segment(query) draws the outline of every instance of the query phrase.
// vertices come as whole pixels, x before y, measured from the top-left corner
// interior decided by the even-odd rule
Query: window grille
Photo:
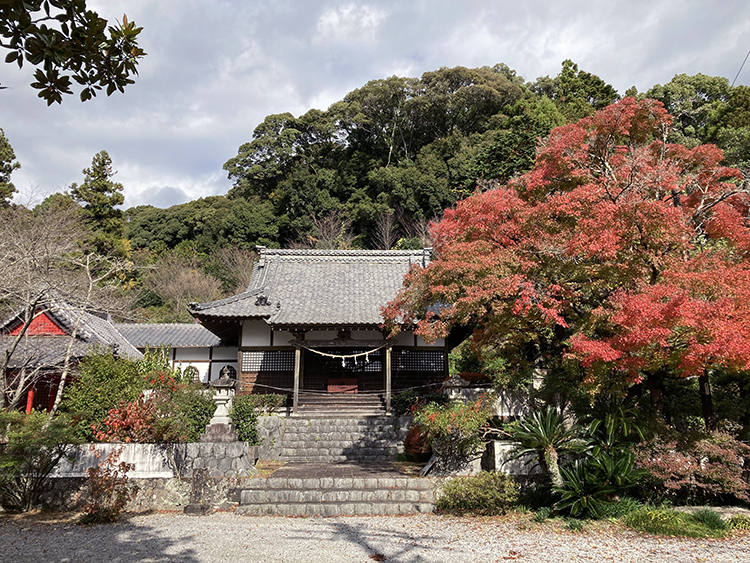
[[[445,368],[445,354],[441,351],[425,351],[403,350],[396,350],[394,353],[394,366],[396,370],[401,371],[443,372]]]
[[[243,373],[247,373],[269,371],[294,371],[294,351],[260,351],[258,352],[242,352],[242,363],[241,368]]]

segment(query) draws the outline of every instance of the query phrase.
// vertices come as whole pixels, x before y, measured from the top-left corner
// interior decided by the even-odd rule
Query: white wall
[[[203,362],[182,362],[178,361],[174,363],[174,367],[183,370],[191,366],[195,367],[199,373],[200,381],[204,383],[208,383],[208,379],[209,368],[211,364],[207,361]]]
[[[379,341],[383,340],[383,335],[380,331],[366,330],[351,330],[351,338],[354,340],[375,340]]]
[[[243,324],[241,343],[242,346],[269,346],[271,342],[271,328],[263,320],[246,320]]]
[[[226,347],[222,346],[218,347],[213,347],[212,361],[223,360],[233,361],[236,363],[238,355],[238,351],[237,347]]]
[[[396,346],[414,346],[414,336],[412,331],[405,331],[400,331],[396,337]]]
[[[199,348],[173,348],[173,359],[178,362],[205,361],[209,361],[210,357],[210,347],[203,347]]]
[[[334,330],[323,330],[319,331],[310,331],[306,332],[305,336],[305,340],[310,341],[332,340],[336,339],[338,333]]]
[[[289,345],[290,341],[294,340],[294,336],[291,332],[285,331],[273,331],[273,346],[284,346]]]

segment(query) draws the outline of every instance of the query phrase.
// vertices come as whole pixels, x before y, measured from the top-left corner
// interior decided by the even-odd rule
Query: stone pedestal
[[[234,424],[228,424],[222,423],[214,424],[212,423],[207,426],[205,431],[200,438],[201,442],[235,442],[239,440]]]

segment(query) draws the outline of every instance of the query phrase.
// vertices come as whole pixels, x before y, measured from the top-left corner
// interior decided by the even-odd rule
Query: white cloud
[[[318,19],[317,26],[318,35],[314,38],[314,42],[363,43],[373,43],[377,37],[377,29],[386,19],[388,15],[386,11],[367,5],[357,5],[353,3],[348,3],[323,12]]]
[[[105,18],[120,18],[124,12],[144,28],[140,43],[149,55],[141,63],[136,83],[109,98],[102,94],[86,104],[69,95],[61,106],[47,108],[29,85],[32,69],[28,64],[22,71],[3,63],[2,84],[11,88],[0,91],[0,122],[23,167],[12,176],[17,187],[48,193],[82,180],[82,171],[100,149],[108,150],[126,194],[126,205],[208,195],[226,192],[230,185],[222,168],[267,114],[289,112],[299,115],[313,108],[324,109],[367,81],[393,75],[416,76],[443,66],[482,66],[504,62],[528,80],[559,73],[561,62],[568,57],[622,91],[635,83],[640,90],[669,81],[675,73],[722,75],[732,80],[750,46],[750,4],[742,0],[725,0],[720,3],[668,0],[560,1],[440,0],[255,0],[251,2],[207,2],[203,0],[88,0]],[[750,84],[749,64],[737,83]]]

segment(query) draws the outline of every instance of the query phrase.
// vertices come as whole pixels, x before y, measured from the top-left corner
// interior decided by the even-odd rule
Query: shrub
[[[186,442],[198,442],[201,435],[210,421],[216,409],[216,405],[209,390],[204,389],[200,383],[190,383],[179,386],[171,396],[171,400],[165,405],[166,415],[173,417],[180,417],[184,421],[180,424],[184,431]]]
[[[257,400],[254,399],[255,395],[241,395],[234,397],[232,406],[229,414],[236,429],[239,439],[252,445],[256,445],[260,443],[257,428],[257,421],[258,415],[256,411]]]
[[[424,462],[430,459],[432,452],[427,435],[424,431],[421,426],[414,424],[409,430],[404,441],[404,448],[405,452],[411,460],[418,462]]]
[[[124,462],[118,462],[123,449],[119,448],[112,450],[106,459],[95,467],[87,469],[87,481],[83,493],[85,498],[84,513],[79,521],[84,524],[112,522],[117,520],[129,501],[137,494],[137,487],[128,482],[127,473],[133,469],[135,465]],[[92,446],[91,448],[98,459],[102,453]]]
[[[4,429],[7,442],[0,451],[0,503],[6,509],[26,511],[33,509],[38,503],[40,496],[48,486],[49,475],[61,459],[73,454],[73,445],[80,442],[69,419],[62,415],[53,418],[47,426],[47,414],[36,411],[26,414],[15,411],[0,413],[0,428]]]
[[[547,474],[552,485],[558,487],[563,486],[563,479],[560,472],[558,459],[561,454],[581,451],[587,445],[581,438],[582,429],[576,426],[570,426],[566,425],[564,418],[551,404],[546,409],[535,411],[522,419],[511,423],[508,427],[512,439],[517,445],[515,456],[520,457],[530,453],[536,455],[541,468]]]
[[[188,425],[183,417],[168,415],[172,408],[170,396],[163,392],[154,392],[147,397],[142,394],[136,401],[124,403],[119,407],[111,410],[101,424],[95,426],[95,440],[105,442],[167,443],[186,442],[189,430]]]
[[[65,389],[64,400],[61,404],[61,411],[69,413],[74,419],[76,436],[84,441],[94,441],[94,431],[91,426],[99,425],[107,416],[110,410],[115,409],[125,402],[135,401],[144,388],[144,380],[138,370],[137,363],[123,358],[115,358],[111,352],[107,353],[94,352],[88,355],[82,360],[77,380]]]
[[[281,394],[253,394],[251,395],[246,395],[236,396],[232,402],[236,402],[239,398],[243,403],[247,403],[247,407],[254,409],[258,415],[262,415],[269,414],[285,404],[287,399],[287,395]]]
[[[215,411],[215,405],[209,393],[198,384],[176,384],[172,387],[152,391],[147,395],[142,393],[137,400],[121,404],[118,408],[111,409],[105,419],[99,424],[94,426],[94,436],[96,440],[107,442],[165,443],[186,442],[197,442]]]
[[[634,467],[634,457],[630,452],[616,451],[612,454],[601,451],[594,457],[575,461],[570,467],[562,469],[563,486],[552,488],[562,496],[554,506],[556,510],[569,510],[571,515],[598,518],[602,518],[608,503],[621,493],[636,486],[645,472]]]
[[[420,394],[413,390],[408,390],[399,393],[392,398],[391,406],[394,416],[401,416],[405,414],[413,414],[423,406],[432,403],[438,405],[443,405],[449,403],[449,398],[445,395],[441,393],[429,394]]]
[[[492,472],[482,472],[475,476],[467,477],[457,477],[445,483],[442,488],[442,493],[436,503],[436,508],[441,511],[459,514],[491,515],[504,514],[515,505],[518,499],[518,486],[511,476]]]
[[[667,440],[657,437],[636,447],[637,465],[645,469],[650,475],[655,486],[665,488],[682,501],[703,502],[725,495],[732,495],[738,499],[746,501],[750,500],[750,484],[742,477],[746,460],[750,457],[750,447],[736,440],[729,434],[718,432],[692,440]]]
[[[490,418],[494,415],[493,402],[491,396],[485,396],[472,403],[457,402],[442,406],[432,403],[427,404],[416,413],[414,420],[415,424],[419,425],[427,435],[430,444],[435,452],[444,460],[465,460],[477,451],[482,444],[484,430],[488,427]]]
[[[724,537],[729,526],[720,519],[706,514],[706,510],[693,514],[664,509],[645,508],[626,515],[624,521],[625,525],[642,532],[657,535],[680,536],[699,538],[713,537],[718,538]]]

